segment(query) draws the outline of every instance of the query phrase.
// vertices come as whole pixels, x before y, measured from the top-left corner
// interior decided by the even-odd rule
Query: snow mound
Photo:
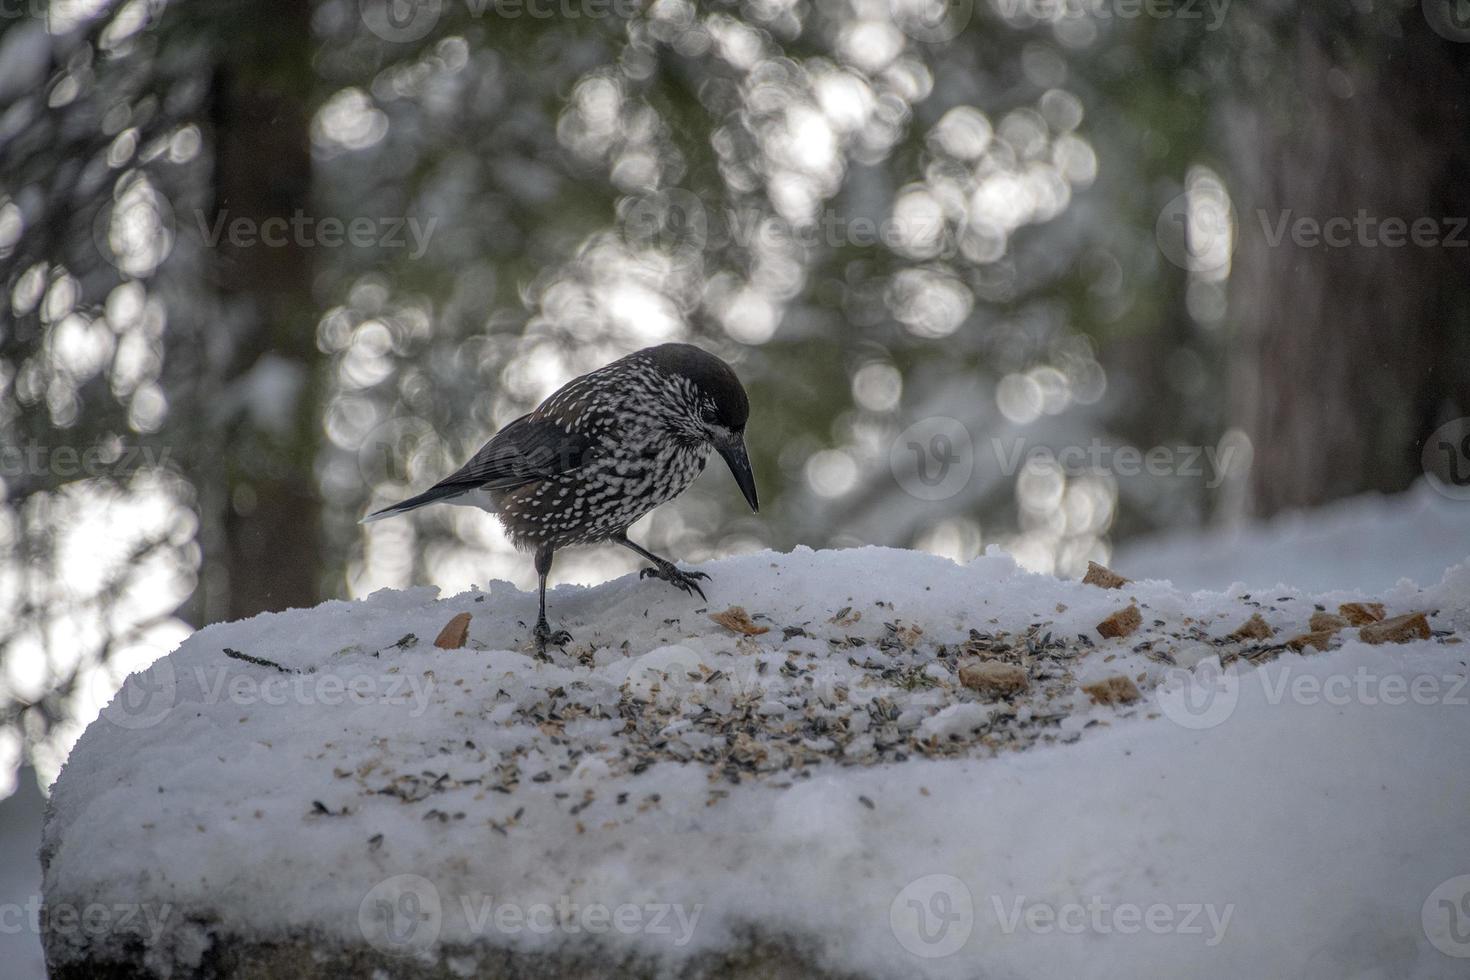
[[[1223,588],[1236,581],[1264,589],[1283,582],[1315,591],[1336,588],[1382,589],[1405,577],[1422,582],[1436,580],[1444,569],[1464,559],[1470,538],[1470,506],[1439,491],[1428,480],[1421,480],[1409,491],[1395,495],[1364,494],[1305,511],[1213,530],[1179,530],[1121,544],[1113,562],[1121,569],[1146,569],[1151,577],[1170,580],[1182,588]]]
[[[1405,582],[1384,593],[1185,592],[1151,580],[1109,590],[1025,572],[997,551],[962,566],[909,551],[867,549],[751,555],[707,564],[709,604],[633,575],[592,588],[560,587],[548,598],[552,621],[576,639],[543,662],[528,647],[537,598],[502,583],[447,599],[421,588],[208,627],[129,682],[80,740],[54,788],[44,839],[47,956],[54,975],[242,976],[306,970],[322,976],[702,975],[713,976],[1457,976],[1470,949],[1453,911],[1470,881],[1461,850],[1470,802],[1467,666],[1470,566],[1456,566],[1427,589]],[[1367,645],[1352,626],[1328,631],[1327,652],[1287,645],[1318,614],[1350,601],[1383,602],[1386,616],[1425,611],[1430,635],[1398,645]],[[471,615],[465,646],[441,650],[433,638],[459,613]],[[1140,614],[1135,631],[1109,640],[1097,625],[1130,607]],[[1231,635],[1255,613],[1275,632],[1255,640]]]

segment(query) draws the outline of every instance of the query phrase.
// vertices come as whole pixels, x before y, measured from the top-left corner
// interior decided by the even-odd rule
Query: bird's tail
[[[369,514],[360,520],[359,524],[366,524],[407,512],[421,507],[466,493],[470,488],[458,485],[437,485],[420,494]]]

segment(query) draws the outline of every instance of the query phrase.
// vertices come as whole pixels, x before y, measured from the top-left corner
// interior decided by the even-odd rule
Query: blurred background
[[[208,0],[15,0],[0,13],[0,791],[25,778],[49,784],[74,738],[126,676],[203,624],[420,582],[455,592],[491,579],[534,584],[529,560],[512,552],[493,517],[445,507],[361,528],[362,513],[428,486],[563,382],[640,346],[688,338],[728,358],[755,404],[749,437],[764,507],[752,517],[730,481],[713,475],[633,529],[652,549],[690,563],[751,549],[895,544],[966,560],[995,544],[1034,570],[1070,576],[1133,548],[1128,574],[1224,588],[1242,548],[1278,556],[1360,542],[1341,567],[1390,583],[1470,541],[1470,229],[1470,8],[1450,0],[729,0]],[[631,555],[607,547],[558,555],[555,579],[591,584],[632,570]],[[1325,545],[1303,512],[1351,529]]]

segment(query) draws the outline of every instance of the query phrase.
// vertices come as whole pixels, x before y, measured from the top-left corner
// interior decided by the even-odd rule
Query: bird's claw
[[[565,630],[552,631],[548,623],[544,620],[537,623],[533,633],[536,641],[538,657],[546,658],[546,649],[548,645],[559,647],[563,647],[572,642],[573,637]]]
[[[708,574],[700,571],[683,572],[672,563],[666,562],[651,568],[643,568],[640,572],[640,578],[655,577],[665,581],[690,594],[697,593],[703,601],[707,599],[698,584],[698,580],[709,580]]]

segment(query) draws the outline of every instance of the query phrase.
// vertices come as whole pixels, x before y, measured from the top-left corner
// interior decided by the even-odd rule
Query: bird
[[[652,576],[705,600],[700,582],[710,579],[703,571],[685,571],[627,538],[627,528],[641,517],[684,491],[704,469],[711,448],[723,458],[752,511],[759,512],[756,484],[744,438],[750,411],[749,398],[734,370],[719,357],[688,343],[668,343],[639,350],[564,384],[530,412],[505,425],[461,467],[420,494],[368,514],[360,523],[377,521],[439,502],[482,507],[497,516],[517,550],[533,552],[538,582],[538,620],[533,633],[539,655],[544,657],[547,645],[563,647],[573,639],[565,630],[552,631],[546,616],[546,584],[556,550],[610,541],[631,550],[653,564],[640,570],[640,579]]]

